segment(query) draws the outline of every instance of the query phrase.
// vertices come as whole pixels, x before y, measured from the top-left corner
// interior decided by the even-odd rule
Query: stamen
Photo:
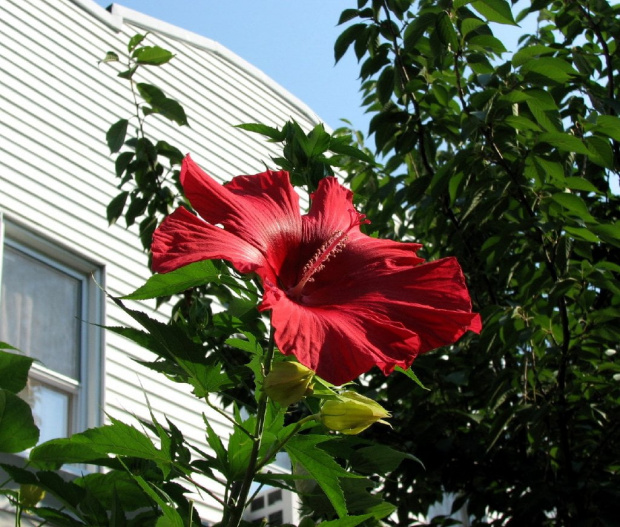
[[[294,287],[287,292],[293,298],[299,298],[305,286],[314,281],[314,276],[319,272],[324,269],[326,263],[334,256],[341,252],[344,248],[348,240],[348,232],[354,227],[361,224],[371,223],[365,219],[365,215],[359,213],[352,208],[349,212],[351,216],[351,221],[349,226],[346,231],[338,230],[323,244],[303,268],[302,273],[302,277]]]

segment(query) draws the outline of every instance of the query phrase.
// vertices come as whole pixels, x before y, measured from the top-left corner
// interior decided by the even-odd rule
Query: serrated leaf
[[[338,36],[334,45],[334,55],[336,63],[342,58],[350,46],[366,29],[366,24],[358,23],[347,28]]]
[[[604,168],[613,169],[614,161],[614,155],[610,143],[608,139],[596,136],[591,136],[584,139],[586,145],[589,152],[588,156],[591,161]]]
[[[151,65],[161,65],[167,63],[174,57],[173,53],[158,46],[146,46],[135,49],[132,56],[138,64]]]
[[[526,62],[521,66],[520,70],[527,80],[529,78],[543,84],[549,84],[554,85],[559,84],[563,84],[570,80],[575,75],[579,73],[566,61],[560,58],[550,57],[541,57],[534,60],[530,60]]]
[[[502,24],[513,25],[517,25],[513,17],[509,3],[504,0],[477,0],[470,3],[474,9],[488,21]]]
[[[51,440],[36,447],[31,451],[30,459],[37,467],[53,470],[57,470],[64,464],[88,462],[100,457],[106,457],[110,454],[121,456],[137,457],[155,462],[165,475],[169,473],[172,461],[169,453],[159,450],[145,434],[132,426],[110,417],[112,424],[89,429],[82,433],[75,434],[69,438]]]
[[[211,261],[205,260],[184,266],[168,273],[160,274],[156,274],[150,277],[144,285],[140,287],[132,293],[122,297],[124,299],[137,300],[141,300],[174,295],[174,294],[181,293],[191,288],[206,284],[215,281],[219,278],[220,273]]]
[[[359,15],[359,10],[357,9],[345,9],[341,14],[337,25],[340,25],[346,22],[355,18]]]
[[[322,442],[329,440],[329,436],[320,436],[308,434],[293,436],[285,446],[285,448],[294,464],[299,463],[314,478],[326,495],[340,518],[347,517],[347,509],[343,491],[339,483],[339,478],[358,478],[362,476],[351,474],[344,469],[328,454],[316,446]]]
[[[566,188],[573,190],[578,190],[600,194],[600,190],[595,187],[590,181],[584,178],[575,176],[565,178]]]
[[[614,224],[605,224],[595,225],[590,228],[600,238],[604,241],[613,245],[617,247],[620,246],[620,223]]]
[[[596,130],[612,138],[616,141],[620,142],[620,118],[615,116],[609,115],[601,115],[597,117],[596,126]]]
[[[114,153],[118,152],[124,143],[129,123],[127,119],[121,119],[110,127],[106,134],[106,138],[107,144],[110,150],[110,153]]]
[[[595,221],[591,215],[586,204],[579,196],[571,193],[560,192],[552,195],[551,199],[560,205],[575,216],[586,221]]]
[[[575,136],[566,133],[558,132],[549,132],[538,135],[538,141],[547,143],[561,151],[579,153],[577,154],[591,155],[587,147],[582,140]]]
[[[0,351],[0,388],[16,394],[25,388],[27,383],[29,370],[34,360],[30,357],[10,352]],[[0,350],[7,349],[16,349],[4,343],[0,343]]]
[[[520,66],[533,59],[537,59],[538,57],[547,55],[555,53],[556,50],[547,46],[541,45],[532,45],[523,48],[516,52],[513,56],[511,61],[514,67]]]
[[[0,452],[13,453],[20,452],[35,445],[39,438],[39,430],[35,424],[33,419],[32,412],[28,404],[14,393],[8,390],[0,388]]]
[[[540,132],[541,128],[535,123],[531,120],[521,115],[510,115],[504,118],[503,122],[510,127],[520,131],[527,131],[527,130]]]
[[[452,51],[455,52],[459,49],[459,39],[452,22],[448,14],[444,12],[440,13],[435,22],[435,28],[440,40],[444,45],[449,46]]]
[[[403,42],[406,50],[410,51],[415,49],[418,42],[427,30],[435,26],[435,23],[438,13],[434,12],[422,12],[410,23],[409,23],[405,29]]]
[[[462,20],[461,25],[461,32],[464,37],[481,26],[486,26],[486,24],[481,20],[477,18],[470,17]]]

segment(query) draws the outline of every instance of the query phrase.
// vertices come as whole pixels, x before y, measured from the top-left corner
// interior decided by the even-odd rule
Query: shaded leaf
[[[121,119],[111,126],[106,134],[106,140],[111,153],[117,153],[123,145],[125,140],[126,135],[128,126],[128,119]]]

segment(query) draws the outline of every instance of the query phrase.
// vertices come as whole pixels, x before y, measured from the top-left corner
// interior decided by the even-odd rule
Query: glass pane
[[[12,247],[5,246],[2,270],[2,296],[0,302],[0,340],[7,342],[27,354],[40,360],[45,367],[79,381],[79,361],[81,305],[81,280],[67,274]]]
[[[28,382],[26,389],[20,393],[21,397],[28,402],[32,409],[35,423],[40,429],[39,443],[52,439],[68,437],[69,431],[72,400],[74,396],[61,390],[55,389],[45,384],[31,378]]]

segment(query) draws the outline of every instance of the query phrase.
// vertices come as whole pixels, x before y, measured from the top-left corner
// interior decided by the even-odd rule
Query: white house
[[[148,419],[147,398],[158,417],[169,415],[188,439],[206,449],[201,414],[208,409],[187,392],[136,364],[133,358],[147,358],[149,353],[114,334],[104,332],[98,325],[132,325],[132,321],[102,293],[101,286],[114,297],[130,293],[148,278],[147,259],[135,231],[120,225],[108,226],[104,210],[117,192],[113,156],[109,155],[104,139],[108,127],[119,119],[131,116],[133,110],[128,82],[117,77],[115,66],[98,63],[109,50],[124,56],[130,36],[148,31],[148,42],[172,51],[176,56],[167,66],[140,70],[140,78],[163,89],[166,95],[179,101],[186,110],[191,127],[179,127],[160,117],[149,118],[149,132],[187,152],[212,175],[223,179],[261,171],[277,149],[262,138],[233,127],[249,121],[278,126],[292,118],[308,129],[320,121],[310,109],[250,64],[217,43],[115,4],[105,11],[91,0],[0,0],[0,186],[2,295],[0,302],[0,338],[42,361],[32,372],[30,395],[44,438],[60,437],[104,423],[106,414],[135,424],[135,417]],[[220,517],[219,505],[203,496],[196,497],[202,519],[215,523]],[[228,436],[229,424],[217,415],[210,415],[211,423],[222,437]],[[139,306],[151,316],[166,320],[166,309],[155,311],[152,303]],[[13,525],[7,515],[0,525]]]

